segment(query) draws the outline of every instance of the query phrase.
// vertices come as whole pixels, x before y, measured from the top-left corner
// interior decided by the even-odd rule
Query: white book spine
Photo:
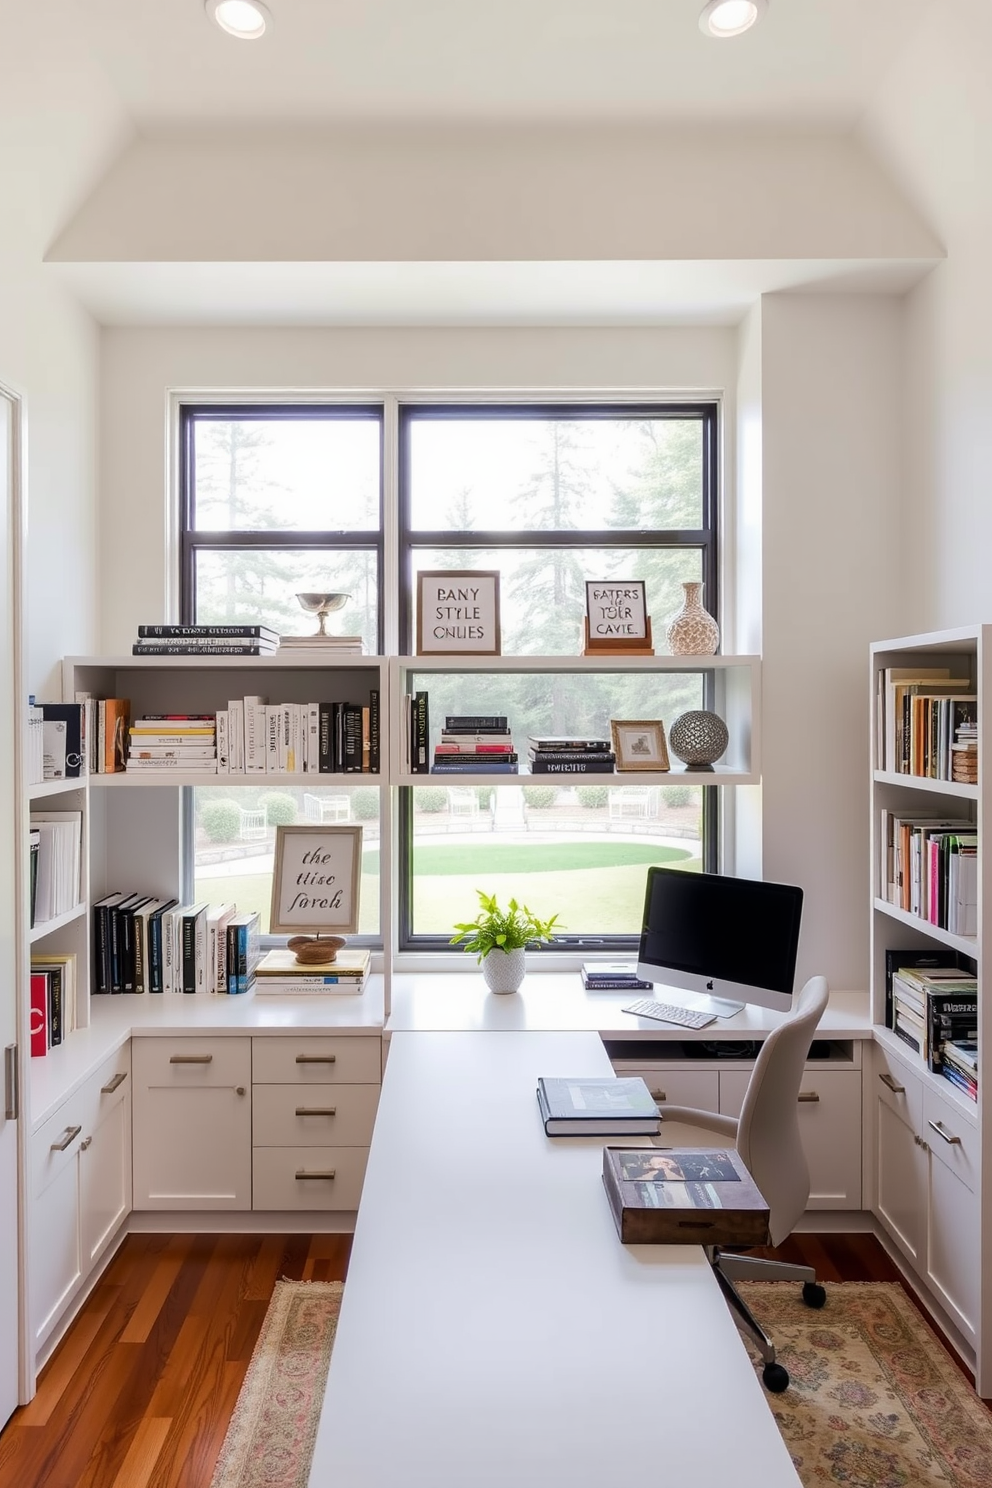
[[[229,773],[244,773],[244,705],[242,700],[233,699],[228,701],[228,727]]]
[[[266,768],[265,706],[259,698],[245,698],[244,703],[245,725],[245,772],[250,773],[264,773]]]
[[[216,720],[216,734],[217,770],[218,774],[230,774],[230,766],[229,714],[226,709],[217,711]]]
[[[281,705],[271,705],[264,710],[265,724],[263,737],[265,741],[264,768],[266,773],[278,773],[279,769],[282,710]]]
[[[277,768],[280,773],[285,773],[289,770],[290,734],[290,704],[279,704],[276,710],[277,744]]]
[[[288,742],[287,770],[291,773],[301,773],[303,768],[302,747],[301,705],[297,704],[289,704],[288,709],[289,737]]]
[[[319,773],[319,732],[320,712],[318,703],[314,702],[307,705],[307,734],[305,770],[309,773]]]

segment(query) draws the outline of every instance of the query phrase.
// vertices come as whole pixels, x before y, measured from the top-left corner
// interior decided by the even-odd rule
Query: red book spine
[[[31,1057],[40,1057],[46,1055],[48,1050],[48,978],[42,973],[32,973],[30,977],[31,1007],[30,1030],[30,1049]]]

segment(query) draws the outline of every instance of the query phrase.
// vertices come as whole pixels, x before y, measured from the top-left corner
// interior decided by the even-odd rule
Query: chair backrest
[[[795,1000],[791,1015],[767,1037],[755,1062],[739,1118],[737,1151],[769,1206],[772,1243],[777,1245],[788,1236],[804,1211],[809,1193],[809,1173],[800,1133],[798,1097],[808,1051],[829,996],[826,978],[817,975],[807,982]]]

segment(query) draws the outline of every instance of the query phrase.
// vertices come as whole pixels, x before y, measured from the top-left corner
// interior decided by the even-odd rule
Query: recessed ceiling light
[[[225,32],[240,39],[252,40],[261,38],[265,32],[272,15],[260,0],[205,0],[206,11]]]
[[[699,25],[704,34],[717,38],[728,38],[740,35],[756,24],[766,12],[768,0],[709,0],[700,16]]]

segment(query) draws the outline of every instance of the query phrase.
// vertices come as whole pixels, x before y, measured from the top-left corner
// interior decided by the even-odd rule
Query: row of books
[[[929,1069],[963,1088],[962,1081],[973,1087],[977,1099],[977,1053],[974,1065],[965,1072],[959,1066],[967,1059],[969,1046],[977,1045],[977,975],[951,953],[905,952],[891,950],[886,953],[887,989],[886,1023],[900,1039],[917,1053]]]
[[[40,953],[32,955],[30,969],[30,1057],[43,1057],[53,1048],[61,1044],[76,1026],[76,956],[72,953]]]
[[[69,912],[81,902],[81,865],[82,813],[78,811],[49,811],[38,809],[31,812],[29,827],[30,924],[32,928]]]
[[[879,859],[880,896],[905,911],[958,935],[971,936],[977,935],[978,867],[978,839],[974,823],[969,818],[903,817],[883,808],[880,814]]]
[[[977,783],[977,700],[966,665],[954,668],[960,675],[953,675],[951,666],[886,668],[879,671],[876,705],[876,756],[883,770],[964,783]]]
[[[244,994],[252,989],[260,952],[260,918],[257,911],[238,913],[236,904],[211,905],[205,902],[182,904],[175,898],[115,891],[93,903],[93,993],[100,995],[131,994]]]

